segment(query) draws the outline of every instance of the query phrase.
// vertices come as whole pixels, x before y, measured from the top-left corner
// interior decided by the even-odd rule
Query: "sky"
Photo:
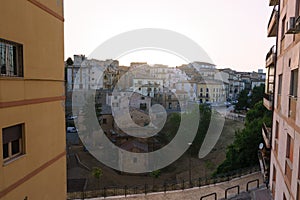
[[[251,1],[241,0],[153,0],[149,1],[143,0],[64,0],[64,6],[65,28],[65,59],[71,57],[75,54],[83,54],[88,56],[100,45],[104,42],[117,35],[132,30],[144,28],[157,28],[166,29],[177,32],[184,35],[192,40],[202,47],[219,69],[227,67],[240,71],[257,71],[257,69],[265,69],[265,57],[268,51],[275,42],[275,38],[267,38],[267,25],[271,14],[272,8],[268,6],[269,0],[253,0]],[[142,50],[135,51],[118,58],[120,65],[128,65],[132,62],[138,62],[143,61],[153,64],[166,64],[170,66],[178,66],[187,62],[174,55],[166,52],[154,50]]]

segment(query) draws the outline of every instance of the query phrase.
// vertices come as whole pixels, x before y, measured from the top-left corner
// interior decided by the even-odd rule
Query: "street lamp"
[[[192,187],[191,172],[191,153],[192,155],[191,147],[192,143],[188,143],[189,147],[189,183],[190,187]]]

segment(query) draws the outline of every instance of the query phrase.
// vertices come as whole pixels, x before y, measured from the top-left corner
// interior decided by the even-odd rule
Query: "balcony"
[[[269,6],[274,6],[279,4],[279,0],[269,0]]]
[[[268,149],[270,149],[271,135],[272,131],[271,133],[271,128],[266,126],[265,122],[264,124],[263,122],[262,130],[262,134],[265,144]]]
[[[277,32],[278,24],[277,20],[278,16],[278,12],[277,9],[274,8],[272,13],[271,16],[271,17],[268,24],[268,37],[273,37],[277,36]]]
[[[297,97],[291,96],[289,98],[289,112],[288,114],[290,115],[288,115],[291,119],[295,121],[296,117],[296,111]]]
[[[275,53],[276,47],[274,44],[274,47],[273,45],[267,54],[266,57],[266,67],[271,67],[269,66],[275,65],[275,61],[276,55]]]
[[[271,111],[272,109],[273,111],[273,93],[265,93],[263,99],[263,104],[267,109]]]
[[[263,174],[264,178],[264,180],[268,180],[269,178],[269,174],[270,158],[270,151],[267,151],[264,149],[258,151],[258,155],[259,161],[261,172]]]

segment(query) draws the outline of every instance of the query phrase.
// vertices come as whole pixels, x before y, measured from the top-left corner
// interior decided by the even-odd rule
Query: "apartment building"
[[[0,142],[2,143],[0,153],[0,199],[6,200],[19,199],[66,199],[66,155],[65,151],[66,141],[65,131],[64,96],[64,33],[63,0],[54,1],[28,0],[15,0],[13,1],[1,1],[0,12],[0,69]]]
[[[206,79],[202,81],[197,83],[197,96],[201,104],[202,103],[222,103],[226,101],[226,97],[225,84],[222,82],[224,81],[213,79]]]
[[[265,174],[269,180],[270,187],[274,200],[284,200],[288,199],[295,200],[300,200],[300,111],[299,113],[300,105],[298,98],[299,90],[299,77],[300,51],[299,16],[300,0],[270,0],[269,3],[273,8],[268,25],[268,37],[276,37],[276,46],[272,47],[267,54],[266,61],[266,68],[267,70],[265,95],[263,101],[266,108],[273,111],[273,122],[272,127],[268,127],[264,126],[262,132],[266,148],[265,149],[261,160],[266,169],[270,168],[270,175],[267,170]],[[270,153],[270,163],[266,162],[268,156],[268,150]]]

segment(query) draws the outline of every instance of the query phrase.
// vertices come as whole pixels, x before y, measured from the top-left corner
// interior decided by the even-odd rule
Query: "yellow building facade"
[[[0,199],[7,200],[20,199],[36,199],[40,200],[45,199],[53,200],[66,199],[66,168],[65,137],[64,90],[64,33],[63,0],[9,0],[1,1],[0,12],[0,129],[0,142],[2,147],[0,151]]]

